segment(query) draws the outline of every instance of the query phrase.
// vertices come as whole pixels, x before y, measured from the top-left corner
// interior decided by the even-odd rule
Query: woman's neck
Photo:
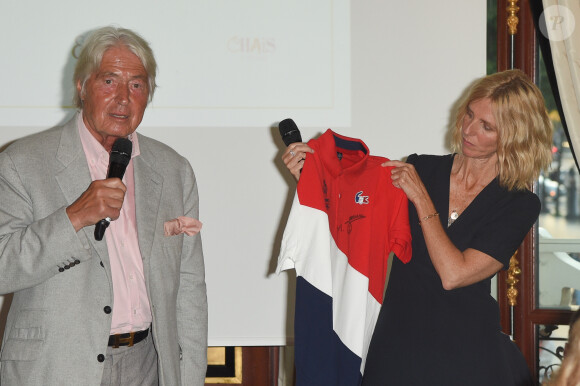
[[[497,154],[492,157],[483,159],[469,158],[459,154],[457,154],[454,160],[451,173],[452,179],[466,191],[470,191],[473,189],[480,190],[491,182],[498,174],[498,165]]]

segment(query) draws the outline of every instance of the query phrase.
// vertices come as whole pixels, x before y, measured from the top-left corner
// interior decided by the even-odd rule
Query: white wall
[[[334,58],[314,50],[307,56],[293,57],[296,61],[329,60],[335,70],[328,90],[332,103],[326,109],[307,106],[264,106],[253,109],[233,109],[203,116],[196,107],[185,113],[172,110],[183,119],[164,128],[152,118],[150,125],[145,119],[141,132],[166,142],[189,159],[198,177],[210,313],[210,345],[280,345],[292,339],[292,295],[294,279],[291,274],[273,275],[280,241],[294,186],[279,160],[283,145],[277,134],[276,122],[290,116],[298,123],[305,141],[330,127],[344,135],[363,139],[373,153],[395,159],[414,153],[446,154],[445,135],[450,121],[452,108],[469,83],[485,73],[486,3],[460,0],[438,1],[417,1],[373,0],[363,1],[329,0],[321,3],[317,12],[329,11],[329,18],[308,19],[303,26],[301,16],[308,11],[309,2],[303,12],[288,5],[293,2],[248,0],[236,4],[251,4],[253,8],[242,15],[257,21],[270,17],[282,17],[285,23],[269,25],[275,37],[278,29],[285,29],[284,37],[301,36],[298,32],[306,28],[311,35],[319,25],[336,33],[321,40],[333,45]],[[0,4],[0,34],[11,37],[12,51],[5,51],[6,38],[0,41],[3,54],[1,63],[15,65],[29,59],[42,68],[44,62],[61,62],[62,74],[41,78],[57,91],[63,89],[71,75],[72,62],[67,59],[68,51],[36,43],[51,30],[71,40],[63,43],[67,48],[74,45],[74,37],[94,27],[115,22],[138,31],[153,44],[162,74],[180,66],[168,60],[152,26],[164,23],[164,42],[173,35],[184,40],[175,46],[184,50],[191,49],[194,61],[202,61],[204,69],[212,68],[212,55],[191,48],[214,33],[211,29],[192,36],[178,35],[188,23],[175,22],[187,2],[172,0],[165,2],[141,1],[118,20],[94,19],[77,17],[93,3],[76,1],[61,10],[49,2],[22,0],[17,6],[36,10],[42,3],[42,19],[17,18],[18,23],[26,23],[26,38],[5,29],[14,24],[14,13],[5,12],[6,7],[16,7],[17,2]],[[0,125],[0,146],[24,135],[38,131],[64,119],[73,110],[63,109],[53,118],[37,106],[16,109],[9,95],[23,91],[23,82],[9,82],[0,93],[0,116],[9,114],[15,123]],[[215,7],[208,11],[209,25],[224,25],[224,18],[240,19],[240,9],[230,9],[232,2],[220,1],[224,13],[217,15]],[[245,92],[251,93],[253,87],[229,84],[201,92],[235,94],[243,106]],[[20,117],[44,115],[51,121],[30,126],[18,124]],[[240,124],[222,123],[224,115],[238,117]],[[292,86],[280,80],[276,93],[284,93]],[[152,107],[157,108],[165,100],[161,90]],[[307,82],[293,92],[312,93]],[[25,91],[35,96],[34,83],[25,87]],[[195,0],[201,11],[211,3]],[[102,8],[123,6],[127,3],[112,2]],[[307,43],[303,38],[295,43],[299,50]],[[153,108],[147,115],[162,116]],[[179,75],[164,79],[179,81]],[[191,92],[200,93],[194,85]]]

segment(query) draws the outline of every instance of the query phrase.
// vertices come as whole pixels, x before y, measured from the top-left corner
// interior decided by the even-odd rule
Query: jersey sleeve
[[[392,251],[402,262],[407,263],[411,260],[412,251],[411,240],[411,235],[409,221],[408,204],[408,200],[406,196],[402,191],[395,188],[392,193],[392,198],[391,203],[392,207],[389,231],[389,239],[388,252]]]
[[[295,196],[285,229],[283,234],[276,272],[278,274],[285,270],[292,269],[295,267],[295,259],[296,261],[299,247],[299,240],[301,239],[300,230],[302,229],[300,225],[301,219],[301,215],[297,212],[300,212],[300,204],[296,195]]]
[[[326,256],[329,243],[329,233],[328,216],[325,210],[324,200],[322,196],[321,180],[319,166],[318,153],[309,154],[304,164],[297,186],[293,202],[286,226],[284,230],[276,273],[293,268],[297,274],[302,277],[307,271],[319,269],[317,265],[322,256]],[[316,140],[311,140],[308,145],[318,150]]]
[[[386,168],[389,176],[388,186],[392,189],[392,217],[390,220],[390,242],[388,246],[390,250],[404,263],[408,263],[411,259],[412,255],[412,239],[409,220],[408,200],[404,192],[400,189],[393,187],[390,178],[390,170],[393,168]],[[412,163],[412,160],[417,158],[417,154],[413,154],[408,157],[407,162]]]

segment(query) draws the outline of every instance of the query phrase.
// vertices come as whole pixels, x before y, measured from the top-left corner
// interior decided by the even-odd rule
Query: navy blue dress
[[[490,294],[491,277],[469,286],[448,291],[442,288],[441,281],[430,260],[414,206],[409,203],[409,218],[411,224],[413,255],[408,265],[394,259],[384,301],[370,345],[362,384],[367,386],[388,385],[447,385],[475,385],[533,385],[528,367],[518,348],[501,330],[498,304]],[[448,229],[446,215],[439,218],[455,246],[461,250],[472,248],[490,255],[508,267],[510,258],[517,249],[539,215],[541,201],[530,191],[508,191],[500,187],[496,179],[486,186]],[[438,212],[445,215],[449,212],[449,185],[453,156],[418,156],[414,153],[406,161],[414,165],[429,193]]]

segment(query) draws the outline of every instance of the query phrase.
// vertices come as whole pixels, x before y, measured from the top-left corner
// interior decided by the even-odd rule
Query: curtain
[[[537,33],[537,37],[544,60],[549,79],[563,127],[577,167],[580,171],[577,154],[580,150],[580,0],[534,0],[530,3]]]

